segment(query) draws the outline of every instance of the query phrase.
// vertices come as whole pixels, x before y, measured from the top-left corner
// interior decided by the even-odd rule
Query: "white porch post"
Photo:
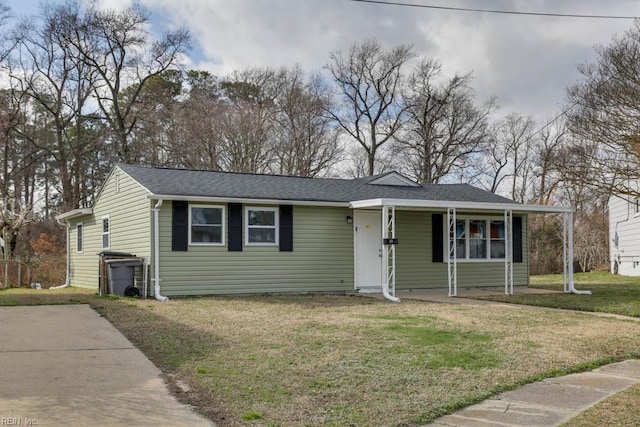
[[[456,236],[456,208],[448,208],[447,213],[448,232],[447,239],[447,256],[448,284],[449,290],[448,297],[457,296],[457,269]]]
[[[570,292],[574,288],[573,253],[573,212],[563,214],[563,274],[564,292]]]
[[[383,259],[382,266],[382,293],[385,298],[395,302],[401,301],[395,297],[395,244],[384,244],[386,239],[394,239],[396,235],[395,228],[395,206],[384,205],[382,209],[382,240],[383,238],[382,255]]]
[[[504,210],[505,244],[505,294],[513,294],[513,216],[511,210]]]

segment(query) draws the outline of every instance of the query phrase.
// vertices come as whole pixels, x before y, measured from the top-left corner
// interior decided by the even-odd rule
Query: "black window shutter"
[[[279,226],[279,247],[280,251],[287,252],[293,251],[293,207],[290,205],[280,205]]]
[[[238,203],[228,203],[228,251],[243,251],[243,246],[242,235],[243,231],[242,224],[242,204]]]
[[[522,217],[515,217],[514,215],[513,220],[513,262],[519,263],[523,262],[523,250],[522,227]]]
[[[172,201],[172,251],[188,251],[188,201]]]
[[[432,262],[443,262],[444,260],[443,231],[443,214],[434,213],[432,216]]]

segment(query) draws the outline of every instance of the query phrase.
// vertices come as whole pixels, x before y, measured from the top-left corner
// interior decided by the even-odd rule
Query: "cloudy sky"
[[[298,63],[311,72],[319,70],[327,63],[330,52],[347,50],[351,44],[375,37],[386,47],[411,43],[420,57],[435,57],[440,60],[447,75],[472,72],[479,102],[495,95],[503,114],[514,112],[544,120],[556,116],[564,105],[566,88],[578,80],[577,64],[595,60],[594,46],[609,43],[615,35],[621,35],[633,25],[631,19],[598,19],[524,16],[439,10],[362,3],[345,0],[141,0],[151,13],[154,32],[182,26],[190,30],[195,41],[189,67],[208,70],[219,76],[235,69],[252,66],[278,67]],[[566,14],[640,16],[640,0],[459,0],[404,0],[415,4],[470,8]],[[17,15],[37,13],[39,0],[4,0]],[[100,0],[100,4],[118,7],[129,4],[130,0]]]

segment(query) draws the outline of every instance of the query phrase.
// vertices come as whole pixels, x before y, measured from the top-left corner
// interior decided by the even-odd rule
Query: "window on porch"
[[[456,247],[456,258],[459,260],[504,260],[505,256],[505,224],[503,220],[468,218],[470,219],[456,219],[455,243]],[[449,236],[453,245],[453,236]]]

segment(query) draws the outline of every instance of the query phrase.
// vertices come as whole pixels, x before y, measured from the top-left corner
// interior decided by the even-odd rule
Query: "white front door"
[[[355,253],[355,288],[361,291],[377,292],[381,292],[382,264],[382,244],[381,221],[381,213],[378,211],[354,211]]]

